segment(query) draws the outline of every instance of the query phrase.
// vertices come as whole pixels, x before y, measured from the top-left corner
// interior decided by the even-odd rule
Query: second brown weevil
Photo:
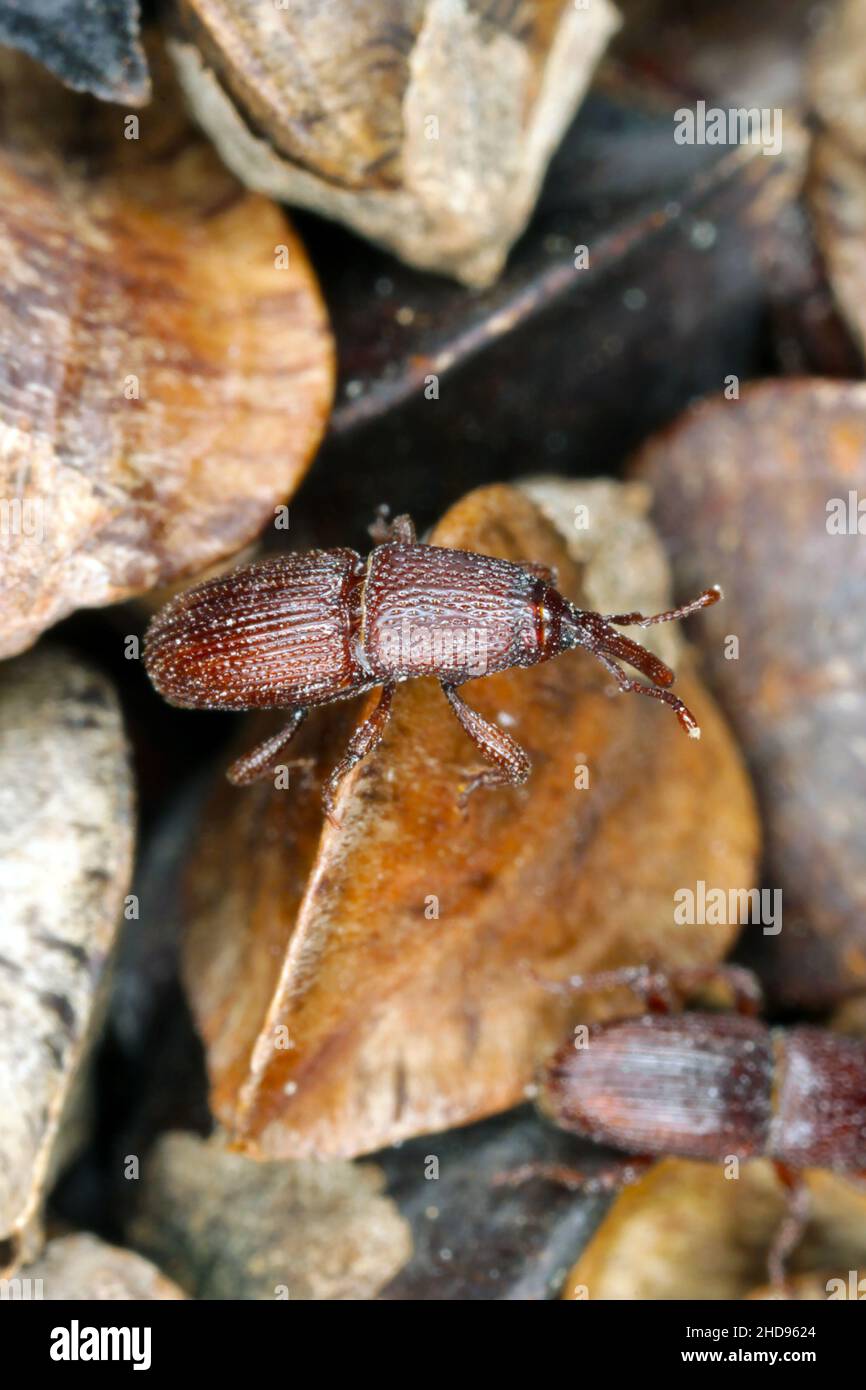
[[[458,690],[468,680],[515,667],[531,667],[577,647],[591,652],[617,681],[619,688],[668,703],[689,736],[700,737],[698,723],[683,702],[668,689],[675,675],[658,657],[616,629],[624,624],[644,626],[683,618],[721,598],[719,588],[709,588],[691,603],[649,617],[637,612],[605,615],[580,609],[557,591],[555,574],[544,565],[514,563],[481,554],[417,543],[411,518],[401,515],[388,524],[382,515],[371,531],[378,543],[366,559],[351,549],[305,552],[266,560],[201,584],[175,598],[153,621],[146,637],[145,664],[155,688],[173,704],[191,708],[229,710],[282,707],[290,713],[286,728],[229,767],[228,778],[244,785],[270,772],[311,708],[382,688],[374,712],[354,731],[345,754],[328,778],[323,789],[324,810],[331,821],[341,778],[378,746],[388,722],[394,691],[400,682],[420,676],[436,676],[460,723],[490,767],[476,774],[464,791],[466,797],[479,786],[521,785],[531,773],[530,759],[510,735],[467,705]],[[623,661],[650,679],[651,686],[631,679],[621,667]]]
[[[637,993],[651,1013],[592,1025],[558,1049],[544,1068],[539,1085],[539,1107],[561,1129],[629,1155],[589,1173],[561,1163],[531,1163],[499,1176],[498,1183],[512,1186],[539,1177],[588,1194],[612,1192],[639,1179],[660,1155],[716,1162],[770,1158],[788,1195],[788,1210],[768,1254],[771,1283],[784,1286],[789,1257],[803,1233],[809,1216],[809,1194],[801,1174],[808,1168],[822,1168],[854,1177],[866,1177],[866,1042],[814,1026],[771,1027],[754,1016],[761,1002],[760,988],[749,970],[722,965],[664,971],[636,966],[561,982],[535,979],[554,992],[600,992],[627,987]],[[721,980],[733,994],[739,1013],[673,1012],[693,988]]]

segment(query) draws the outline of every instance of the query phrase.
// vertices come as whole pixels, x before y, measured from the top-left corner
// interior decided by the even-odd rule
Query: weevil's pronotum
[[[532,767],[524,750],[497,724],[487,721],[463,701],[458,688],[473,677],[544,662],[569,649],[584,648],[600,660],[622,689],[670,704],[688,735],[701,736],[692,712],[668,689],[675,674],[655,655],[616,629],[616,625],[651,625],[682,618],[719,600],[720,589],[711,587],[689,604],[648,617],[636,612],[607,615],[581,610],[557,591],[555,573],[538,563],[517,564],[480,554],[417,543],[411,518],[401,515],[388,524],[382,515],[370,532],[378,543],[366,560],[351,549],[315,551],[266,560],[206,582],[176,597],[154,620],[146,637],[145,662],[153,685],[174,705],[207,709],[285,708],[290,714],[285,729],[230,767],[229,780],[243,785],[270,772],[311,708],[382,687],[375,711],[355,730],[345,754],[324,784],[323,803],[330,820],[340,780],[378,745],[386,728],[397,683],[420,676],[435,676],[462,726],[490,767],[478,773],[465,788],[464,796],[480,786],[520,785]],[[654,682],[649,686],[628,677],[619,663],[624,661]]]
[[[808,1191],[800,1176],[804,1169],[818,1167],[866,1178],[866,1042],[813,1026],[772,1028],[754,1016],[761,1003],[760,989],[751,973],[735,966],[709,966],[666,973],[641,966],[563,981],[538,981],[556,992],[633,988],[654,1013],[591,1025],[580,1047],[571,1037],[544,1067],[539,1088],[539,1106],[562,1129],[631,1155],[592,1174],[561,1164],[535,1163],[499,1176],[498,1182],[512,1185],[534,1178],[545,1178],[585,1192],[608,1192],[637,1179],[658,1156],[671,1155],[719,1163],[762,1156],[771,1159],[789,1195],[789,1207],[768,1256],[772,1283],[783,1284],[787,1259],[803,1232],[809,1212]],[[739,1010],[736,1014],[700,1012],[666,1013],[694,988],[717,978],[729,985]]]

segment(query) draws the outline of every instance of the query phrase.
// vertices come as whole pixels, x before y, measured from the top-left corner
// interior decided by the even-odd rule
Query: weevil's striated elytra
[[[562,1128],[633,1154],[671,1154],[720,1163],[731,1154],[743,1159],[764,1155],[794,1170],[817,1166],[852,1173],[866,1172],[866,1042],[811,1026],[772,1028],[758,1019],[734,1015],[691,1012],[672,1016],[649,1015],[591,1027],[586,1050],[576,1050],[571,1041],[558,1052],[545,1073],[541,1102]]]
[[[520,785],[530,776],[529,757],[505,731],[467,706],[458,688],[470,679],[515,667],[530,667],[578,647],[593,653],[623,690],[667,702],[690,737],[701,736],[694,715],[669,689],[675,674],[656,656],[616,629],[681,619],[721,598],[719,587],[708,589],[690,604],[648,617],[638,613],[606,615],[579,609],[556,590],[556,576],[541,564],[521,565],[475,553],[419,544],[410,517],[401,515],[388,524],[382,515],[371,530],[377,544],[366,560],[351,549],[315,551],[266,560],[206,582],[175,598],[152,622],[145,641],[145,664],[155,688],[175,705],[204,709],[286,708],[291,714],[285,730],[229,768],[229,780],[243,785],[269,773],[310,709],[381,687],[381,697],[371,716],[355,730],[346,753],[325,783],[322,802],[331,821],[340,780],[381,742],[397,683],[420,676],[435,676],[463,727],[489,766],[469,782],[464,797],[480,786]],[[626,662],[653,682],[649,685],[629,678],[619,663]]]

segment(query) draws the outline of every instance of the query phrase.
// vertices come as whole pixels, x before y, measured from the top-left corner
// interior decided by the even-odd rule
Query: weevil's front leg
[[[655,686],[649,686],[629,678],[617,663],[602,652],[595,651],[597,658],[615,678],[621,691],[625,693],[634,693],[666,703],[674,710],[681,726],[691,738],[700,739],[701,731],[694,716],[682,700],[669,690]]]
[[[238,786],[247,785],[265,776],[274,769],[277,757],[292,739],[308,713],[307,708],[300,708],[291,712],[289,721],[282,730],[231,764],[226,774],[229,781]]]
[[[462,805],[478,787],[516,786],[526,782],[531,770],[531,762],[521,747],[498,725],[485,719],[465,703],[453,685],[442,681],[442,689],[462,726],[484,758],[495,765],[476,774],[459,795]]]
[[[364,758],[375,750],[382,738],[390,718],[392,698],[397,684],[391,683],[383,685],[379,700],[370,716],[354,730],[344,756],[332,771],[323,787],[322,798],[325,815],[333,826],[341,828],[333,809],[340,784],[345,776]]]
[[[650,1012],[667,1013],[682,1007],[696,989],[719,982],[729,990],[737,1013],[753,1016],[759,1013],[763,1003],[763,993],[759,982],[751,971],[741,966],[722,963],[676,968],[667,970],[649,965],[630,966],[582,975],[574,975],[562,980],[545,978],[532,968],[527,971],[534,980],[549,992],[561,994],[601,993],[619,989],[630,989]]]
[[[368,529],[371,537],[376,544],[384,544],[392,540],[406,544],[415,544],[417,539],[414,523],[408,514],[402,514],[390,519],[390,509],[385,505],[378,507],[376,517]]]
[[[811,1210],[811,1199],[808,1187],[800,1174],[777,1162],[774,1167],[788,1195],[788,1205],[785,1215],[774,1236],[768,1256],[768,1272],[770,1283],[778,1289],[784,1290],[787,1281],[788,1265],[791,1256],[805,1233]]]
[[[536,1179],[552,1182],[565,1187],[571,1191],[579,1191],[588,1196],[612,1194],[640,1180],[656,1160],[654,1156],[637,1155],[614,1160],[605,1167],[592,1172],[586,1172],[561,1163],[531,1162],[514,1169],[496,1174],[493,1179],[493,1185],[499,1187],[515,1187]]]

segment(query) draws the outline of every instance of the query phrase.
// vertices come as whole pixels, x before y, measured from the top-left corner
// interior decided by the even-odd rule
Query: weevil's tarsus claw
[[[457,799],[457,803],[461,810],[466,810],[471,796],[478,790],[482,788],[495,788],[513,785],[508,776],[497,768],[484,768],[472,774],[467,774],[468,780],[460,784]]]

